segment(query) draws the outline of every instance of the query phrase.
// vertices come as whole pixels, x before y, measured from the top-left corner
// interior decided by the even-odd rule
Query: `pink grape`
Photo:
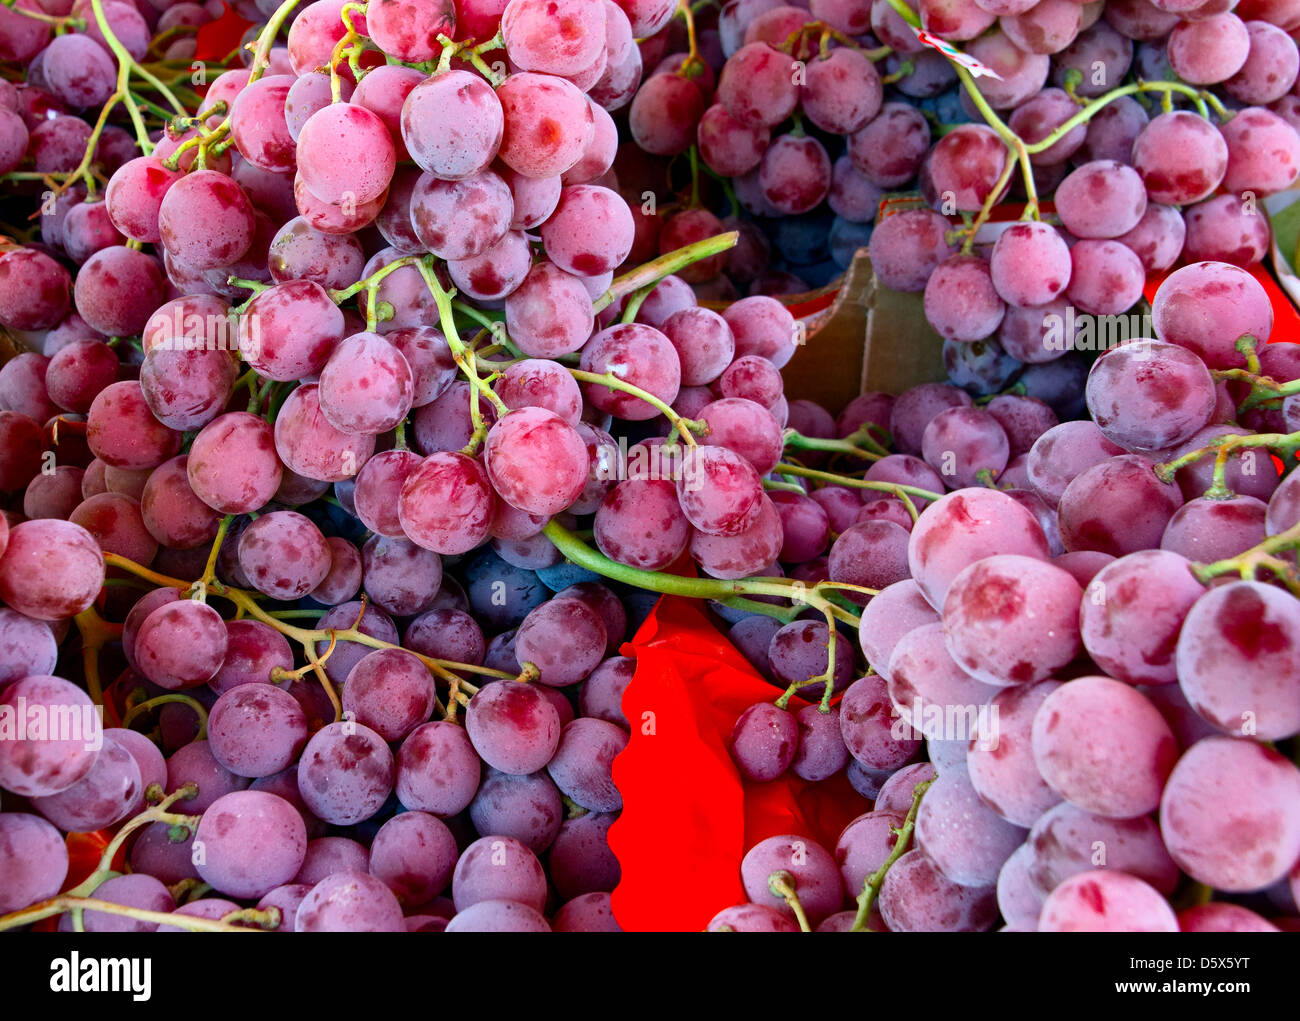
[[[284,600],[297,599],[315,589],[324,579],[329,570],[331,559],[328,545],[316,525],[303,515],[293,511],[274,511],[258,518],[244,530],[239,540],[239,563],[241,569],[254,587],[273,598]]]
[[[1085,469],[1070,482],[1061,497],[1059,508],[1061,535],[1068,550],[1092,549],[1118,556],[1156,547],[1166,525],[1183,501],[1181,493],[1176,485],[1159,481],[1151,461],[1136,455],[1117,455]]]
[[[994,286],[1008,304],[1023,307],[1043,305],[1060,295],[1070,281],[1071,265],[1069,249],[1055,229],[1046,224],[1035,222],[1020,222],[1000,233],[990,258],[990,269]]]
[[[1217,127],[1193,113],[1176,110],[1156,117],[1137,135],[1132,148],[1132,165],[1142,178],[1150,201],[1173,205],[1185,205],[1205,198],[1214,192],[1226,173],[1229,155],[1226,140]]]
[[[916,818],[916,846],[946,879],[965,888],[989,887],[995,884],[1002,866],[1023,840],[1025,831],[1003,819],[982,802],[963,770],[940,773],[922,799]]]
[[[529,72],[522,72],[510,75],[496,90],[503,112],[504,133],[499,152],[500,159],[513,170],[528,177],[542,178],[564,173],[580,160],[594,130],[594,118],[587,100],[577,88],[563,79]]]
[[[1140,879],[1120,871],[1108,870],[1081,873],[1071,877],[1050,893],[1044,902],[1039,919],[1039,932],[1174,932],[1178,930],[1177,918],[1166,900],[1154,889]]]
[[[1234,734],[1274,741],[1300,732],[1300,721],[1293,689],[1299,674],[1295,668],[1300,621],[1293,602],[1271,587],[1255,581],[1239,581],[1209,590],[1191,606],[1178,639],[1176,660],[1179,685],[1194,710],[1216,728]]]
[[[1043,681],[1071,661],[1080,650],[1078,617],[1081,588],[1068,573],[1041,559],[1016,555],[997,555],[973,563],[954,578],[943,603],[943,617],[948,647],[957,663],[979,681],[997,686]],[[1024,612],[1031,605],[1035,608],[1032,617]]]
[[[1300,851],[1300,770],[1273,750],[1252,741],[1225,737],[1209,737],[1197,742],[1182,755],[1167,782],[1160,807],[1160,832],[1174,859],[1191,878],[1226,892],[1245,892],[1263,889],[1283,877]],[[1255,841],[1244,847],[1235,838],[1243,825],[1258,835]]]
[[[1249,32],[1241,19],[1234,14],[1226,12],[1207,19],[1193,22],[1185,21],[1174,28],[1167,43],[1168,58],[1172,67],[1181,79],[1193,85],[1210,85],[1226,81],[1238,72],[1246,62],[1250,46]]]
[[[410,367],[402,353],[384,338],[374,333],[360,333],[347,338],[338,345],[321,371],[318,394],[322,414],[336,428],[345,433],[374,435],[395,428],[410,411],[414,396],[414,387]]]
[[[886,102],[873,119],[849,137],[848,152],[854,167],[872,183],[881,188],[895,188],[913,180],[930,146],[931,136],[928,121],[915,107],[900,102]]]
[[[8,542],[0,562],[0,596],[9,607],[26,616],[48,621],[63,620],[74,616],[89,607],[103,586],[105,569],[103,554],[93,536],[78,524],[54,519],[39,519],[22,522],[8,529]]]
[[[276,420],[274,432],[276,452],[286,467],[307,478],[332,482],[353,477],[373,452],[375,444],[373,436],[343,433],[332,426],[321,411],[317,384],[308,384],[295,389],[285,401]]]
[[[963,569],[976,561],[995,554],[1017,554],[1044,560],[1048,558],[1047,544],[1041,528],[1031,513],[1005,494],[994,490],[968,489],[948,494],[924,510],[910,534],[908,553],[911,572],[931,606],[942,607],[949,588]]]
[[[1074,680],[1050,693],[1039,708],[1033,723],[1033,759],[1046,782],[1070,803],[1095,814],[1111,818],[1132,818],[1145,815],[1159,806],[1161,791],[1178,755],[1175,737],[1157,708],[1131,687],[1106,677],[1087,677]],[[1062,725],[1063,720],[1087,720],[1087,726]]]

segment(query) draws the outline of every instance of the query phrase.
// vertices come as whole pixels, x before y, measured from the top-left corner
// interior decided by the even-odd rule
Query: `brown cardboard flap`
[[[874,390],[897,393],[919,383],[946,379],[942,358],[942,340],[929,325],[923,313],[922,295],[888,290],[877,286],[866,249],[862,248],[838,285],[839,291],[830,307],[805,319],[806,339],[782,371],[787,398],[812,400],[836,413],[859,393]],[[823,291],[781,298],[793,306],[816,299]]]
[[[782,370],[787,398],[815,401],[835,413],[860,392],[869,312],[875,297],[875,282],[866,248],[859,250],[850,268],[838,284],[839,289],[830,307],[801,321],[806,332],[804,340],[789,363]],[[816,299],[818,292],[781,298],[785,303],[793,305]]]
[[[875,303],[869,313],[860,392],[879,391],[897,394],[921,383],[946,381],[947,377],[943,362],[943,341],[924,316],[922,294],[901,292],[881,288],[876,291]]]

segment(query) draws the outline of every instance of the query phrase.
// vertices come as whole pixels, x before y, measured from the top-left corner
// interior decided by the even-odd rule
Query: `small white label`
[[[989,77],[999,80],[1003,80],[999,74],[972,57],[958,50],[949,43],[932,35],[924,30],[913,27],[913,31],[922,43],[937,50],[950,60],[968,70],[974,78]]]

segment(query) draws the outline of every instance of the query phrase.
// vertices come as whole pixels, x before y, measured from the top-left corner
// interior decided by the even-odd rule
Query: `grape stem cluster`
[[[84,912],[88,910],[158,925],[165,925],[192,931],[225,932],[251,932],[277,929],[282,922],[281,911],[275,907],[265,909],[247,908],[228,913],[217,920],[138,908],[92,897],[92,893],[105,881],[119,874],[113,867],[113,861],[131,834],[142,827],[158,823],[169,825],[168,836],[172,843],[188,841],[197,829],[200,816],[178,814],[170,810],[178,801],[192,799],[198,795],[198,786],[191,781],[166,796],[158,784],[152,784],[145,792],[146,808],[121,826],[103,850],[96,867],[86,879],[57,896],[22,909],[0,916],[0,932],[20,928],[50,917],[70,913],[73,932],[84,932]]]
[[[1038,142],[1028,143],[1012,130],[988,102],[978,87],[970,70],[946,54],[969,97],[988,125],[1002,138],[1008,149],[1007,159],[1001,176],[989,193],[975,218],[954,234],[963,238],[962,252],[969,255],[978,231],[988,219],[1018,166],[1027,200],[1021,220],[1041,219],[1039,202],[1030,157],[1048,150],[1075,128],[1086,124],[1100,111],[1120,97],[1141,93],[1161,93],[1165,109],[1170,109],[1173,93],[1182,94],[1192,99],[1202,117],[1209,118],[1211,108],[1225,122],[1232,114],[1212,92],[1174,81],[1140,81],[1115,88],[1090,101],[1082,101],[1084,107]],[[918,29],[922,27],[921,19],[906,0],[888,0],[889,4],[909,26]],[[1075,91],[1077,79],[1068,85],[1068,93],[1078,101]]]

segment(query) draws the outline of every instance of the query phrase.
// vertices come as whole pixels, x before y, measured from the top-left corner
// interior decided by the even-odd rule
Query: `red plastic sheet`
[[[196,49],[194,60],[209,63],[218,63],[225,60],[239,45],[244,34],[254,23],[241,17],[227,5],[220,17],[199,27],[196,36]],[[208,84],[216,76],[210,74]]]
[[[613,775],[625,802],[622,815],[609,832],[610,845],[621,864],[622,880],[612,896],[614,916],[625,931],[699,931],[719,910],[745,900],[739,868],[746,849],[766,837],[790,832],[832,847],[842,827],[871,806],[851,788],[844,775],[813,785],[792,776],[759,785],[742,780],[727,751],[727,739],[738,715],[754,703],[773,700],[780,692],[760,676],[712,624],[699,603],[685,598],[664,597],[623,652],[637,658],[636,672],[622,703],[633,732],[628,748],[615,760]],[[795,698],[792,710],[807,704]]]

